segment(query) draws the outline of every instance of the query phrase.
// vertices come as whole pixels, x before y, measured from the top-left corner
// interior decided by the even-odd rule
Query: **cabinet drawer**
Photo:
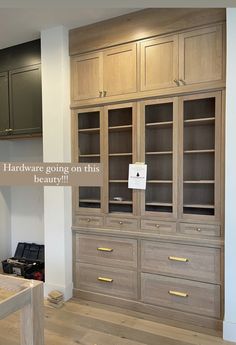
[[[220,236],[220,226],[218,225],[212,225],[198,224],[184,223],[180,223],[180,233],[191,235],[204,236]]]
[[[107,294],[121,297],[125,298],[136,299],[137,297],[137,273],[134,271],[125,270],[97,265],[93,265],[80,263],[76,263],[76,288],[83,290],[88,291]]]
[[[201,247],[177,244],[146,241],[142,241],[141,248],[141,267],[143,271],[177,276],[185,278],[189,278],[194,280],[210,282],[220,282],[220,256],[220,249],[214,248],[205,248]]]
[[[106,217],[105,220],[105,225],[108,227],[110,227],[125,230],[132,229],[137,230],[138,228],[138,221],[137,219],[118,217]]]
[[[75,226],[84,227],[101,227],[103,224],[103,217],[96,216],[92,216],[88,215],[89,216],[77,216],[75,220]]]
[[[157,233],[175,233],[176,231],[176,223],[170,222],[163,222],[152,220],[142,219],[141,222],[141,229],[147,230],[154,231]]]
[[[84,262],[104,265],[128,268],[133,268],[137,267],[137,240],[115,238],[102,236],[76,235],[76,259]]]
[[[214,317],[220,317],[220,286],[216,285],[173,278],[150,274],[142,273],[141,278],[141,298],[143,302],[158,305],[164,307],[168,307],[187,312],[199,314]]]

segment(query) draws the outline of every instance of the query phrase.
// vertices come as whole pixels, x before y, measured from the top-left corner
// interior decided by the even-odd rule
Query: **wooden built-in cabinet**
[[[221,330],[224,307],[223,299],[224,209],[224,80],[225,76],[224,21],[213,20],[198,28],[198,13],[195,19],[195,25],[189,26],[187,18],[181,27],[177,18],[175,32],[149,30],[146,37],[141,32],[115,44],[107,47],[105,38],[92,50],[71,57],[74,161],[84,163],[103,163],[103,187],[74,187],[73,199],[74,295],[80,297],[149,313],[165,319],[173,319],[186,324]],[[128,189],[128,174],[129,164],[137,162],[147,164],[147,182],[145,190]],[[132,29],[127,22],[127,29]]]

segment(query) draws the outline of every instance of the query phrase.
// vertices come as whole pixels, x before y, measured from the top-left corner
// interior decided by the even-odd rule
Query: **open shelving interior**
[[[172,213],[173,209],[173,162],[173,103],[169,102],[170,103],[150,104],[145,106],[145,161],[147,165],[147,184],[145,196],[145,212],[153,212]]]
[[[100,163],[100,111],[91,111],[91,112],[78,113],[78,161],[81,163]],[[79,187],[79,207],[84,208],[101,209],[101,191],[100,187]]]
[[[215,143],[215,97],[207,98],[184,101],[184,145],[183,176],[183,213],[186,214],[207,215],[212,216],[215,214]]]
[[[109,168],[109,213],[121,212],[122,213],[133,213],[133,199],[132,190],[128,188],[128,172],[129,164],[131,164],[133,159],[132,134],[133,130],[132,121],[132,107],[123,108],[109,109],[108,112],[108,144],[109,150],[108,154]]]

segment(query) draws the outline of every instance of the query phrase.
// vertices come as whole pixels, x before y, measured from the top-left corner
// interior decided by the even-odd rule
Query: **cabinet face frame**
[[[210,222],[214,221],[219,222],[221,221],[221,194],[222,190],[221,183],[221,159],[222,155],[221,151],[222,135],[221,130],[222,132],[223,119],[221,115],[222,111],[222,95],[220,90],[215,92],[204,93],[200,94],[183,96],[179,98],[179,115],[178,119],[179,123],[179,148],[178,146],[179,151],[178,155],[179,159],[179,200],[178,217],[180,220],[193,221],[201,221]],[[214,215],[191,214],[187,214],[183,212],[183,208],[184,202],[183,198],[184,188],[183,165],[184,161],[184,101],[199,100],[209,98],[215,98],[215,132],[214,147],[215,151],[214,154],[214,204],[215,210]]]
[[[104,182],[104,198],[104,212],[110,216],[123,216],[128,217],[133,215],[137,215],[138,211],[138,190],[132,190],[132,213],[126,212],[109,212],[109,148],[109,111],[112,110],[128,108],[132,108],[132,153],[132,163],[136,163],[137,159],[137,103],[123,103],[121,104],[117,104],[104,107],[104,120],[103,124],[104,132],[103,138],[104,158]],[[127,183],[127,190],[128,188],[128,182]],[[128,180],[128,176],[127,179]]]
[[[158,89],[169,88],[177,87],[178,81],[178,74],[179,76],[178,69],[178,35],[171,35],[164,37],[158,37],[153,39],[149,39],[144,41],[140,43],[141,57],[140,63],[141,77],[141,81],[140,83],[141,87],[141,91],[145,91]],[[147,68],[153,68],[153,72],[152,71],[148,72],[151,74],[155,72],[155,65],[151,66],[147,64],[147,58],[146,53],[147,53],[146,49],[157,46],[161,47],[160,50],[165,45],[171,43],[172,45],[172,56],[168,56],[171,65],[172,71],[172,76],[170,80],[166,82],[158,81],[158,79],[155,83],[148,85],[146,81],[147,73]],[[166,62],[167,56],[163,56],[163,61],[161,61],[164,65]]]
[[[104,163],[103,142],[103,107],[96,107],[94,108],[89,108],[77,109],[73,111],[72,116],[72,155],[74,163],[79,163],[79,146],[78,117],[80,113],[88,113],[99,112],[99,120],[100,128],[99,132],[100,150],[100,163]],[[90,214],[92,213],[99,214],[103,212],[104,202],[104,191],[103,187],[99,187],[100,189],[100,208],[96,208],[82,207],[79,206],[79,186],[77,187],[73,187],[73,207],[75,211],[75,214],[82,214],[80,213]],[[104,177],[103,179],[103,185],[105,182]]]
[[[178,195],[177,191],[178,185],[177,186],[178,160],[178,151],[177,147],[178,143],[178,99],[175,97],[172,98],[165,98],[146,101],[141,102],[141,107],[140,116],[141,120],[140,131],[140,160],[145,163],[145,127],[146,129],[145,122],[145,107],[149,105],[156,105],[160,104],[173,103],[173,113],[172,136],[172,212],[163,212],[145,211],[145,195],[146,191],[140,191],[141,197],[141,216],[155,216],[162,219],[171,219],[169,218],[177,219],[177,195]]]
[[[224,54],[224,40],[223,36],[224,32],[223,24],[219,24],[212,26],[198,29],[194,29],[190,31],[184,32],[179,34],[179,79],[183,81],[186,85],[196,84],[196,85],[204,83],[223,81],[225,73],[223,65],[225,61]],[[215,33],[216,37],[216,51],[214,52],[215,66],[217,69],[217,77],[216,72],[206,79],[203,71],[200,75],[199,70],[192,79],[187,77],[186,64],[186,45],[185,40],[188,39],[195,38],[198,36],[203,36],[201,37]],[[194,66],[196,66],[200,63],[191,57],[191,70],[195,70]],[[207,58],[205,55],[205,61],[209,61],[208,66],[212,65],[212,60]],[[204,54],[199,46],[199,50]],[[205,44],[207,46],[207,40]]]
[[[1,104],[0,105],[0,114],[1,118],[0,129],[0,136],[8,135],[6,130],[10,128],[9,109],[9,85],[8,72],[1,72],[0,75],[1,91],[4,93],[0,96],[1,98],[2,95],[3,99],[0,99]]]
[[[71,62],[71,83],[72,97],[72,101],[76,101],[94,99],[101,97],[103,95],[100,93],[103,89],[103,82],[102,78],[103,72],[103,61],[102,52],[96,52],[94,53],[84,54],[77,56],[72,57]],[[89,84],[87,80],[88,75],[88,71],[85,67],[82,73],[82,77],[79,76],[78,68],[78,64],[82,64],[84,63],[90,65],[91,70],[90,81],[90,86],[91,84],[94,88],[94,84],[98,86],[93,89],[86,89],[86,84]],[[82,87],[82,91],[80,91],[78,85],[80,78],[85,84],[85,89],[83,92],[83,84]],[[93,66],[93,62],[97,60],[97,66]]]

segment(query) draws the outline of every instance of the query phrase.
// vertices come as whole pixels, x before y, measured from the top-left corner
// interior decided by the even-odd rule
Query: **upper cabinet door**
[[[136,43],[132,44],[128,44],[122,45],[118,47],[105,50],[103,54],[104,61],[103,66],[103,78],[104,83],[103,94],[104,97],[108,96],[119,95],[136,92],[137,88],[136,57]]]
[[[10,118],[11,134],[23,134],[42,133],[42,106],[41,83],[41,72],[40,65],[33,65],[33,66],[16,69],[9,72],[10,94]]]
[[[9,129],[9,107],[8,88],[8,74],[7,72],[5,73],[0,73],[0,135],[6,135],[7,133],[7,129]]]
[[[166,37],[153,39],[145,41],[141,43],[141,91],[152,90],[172,87],[174,86],[178,86],[178,36],[176,35]]]
[[[190,31],[179,35],[179,79],[181,84],[185,85],[210,82],[219,81],[223,80],[224,76],[223,63],[223,40],[222,25],[218,25],[212,27]]]
[[[87,54],[75,57],[72,60],[72,64],[71,68],[72,72],[72,101],[87,100],[102,97],[102,53],[90,53],[92,54]]]

